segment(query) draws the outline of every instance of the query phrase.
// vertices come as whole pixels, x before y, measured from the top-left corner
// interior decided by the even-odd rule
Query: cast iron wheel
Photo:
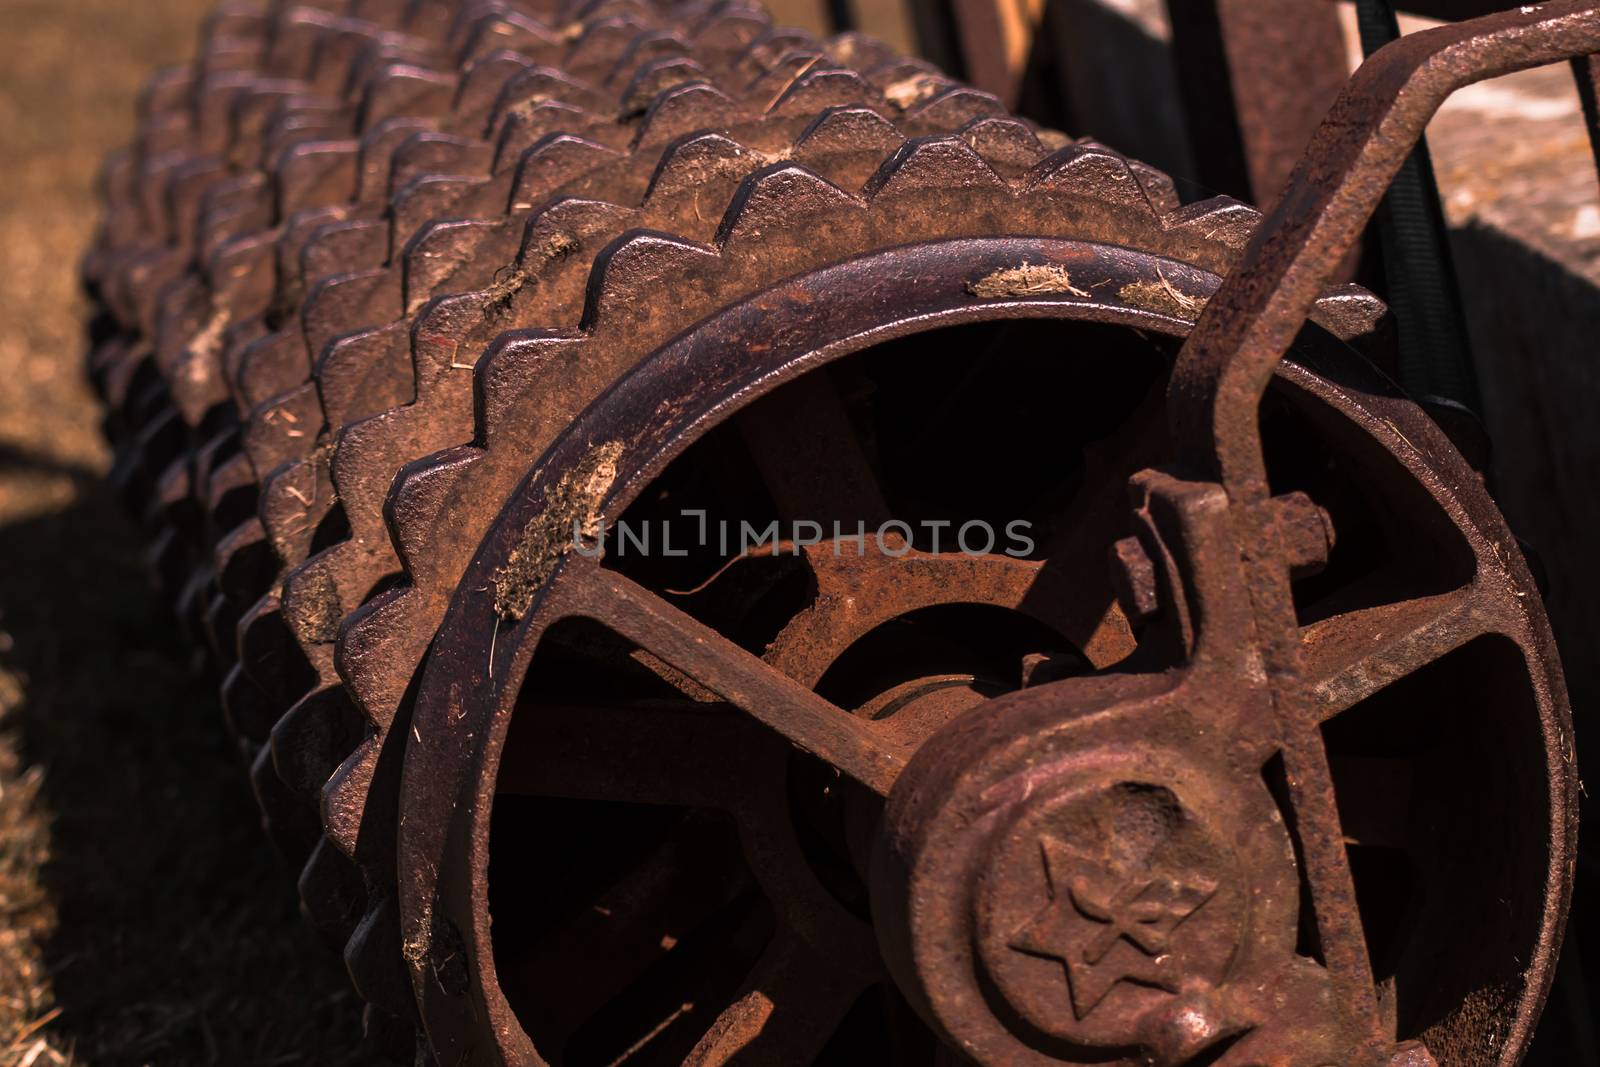
[[[434,1053],[444,1062],[860,1062],[928,1062],[928,1037],[908,1021],[902,994],[932,1030],[987,1062],[1141,1062],[1142,1038],[1083,1026],[1072,1039],[1038,1031],[979,971],[947,966],[889,985],[874,944],[870,851],[881,801],[918,745],[950,721],[979,719],[1000,695],[1092,674],[1157,674],[1107,581],[1106,552],[1125,529],[1127,476],[1163,458],[1162,362],[1187,324],[1121,298],[1140,279],[1204,299],[1216,277],[1082,244],[1010,239],[896,249],[795,279],[709,319],[648,357],[558,439],[495,522],[452,605],[424,673],[407,752],[401,828],[401,907],[412,978]],[[1531,582],[1498,518],[1436,430],[1350,353],[1316,330],[1294,364],[1282,367],[1265,427],[1275,491],[1304,490],[1330,510],[1342,540],[1323,571],[1296,584],[1303,639],[1316,667],[1364,929],[1330,929],[1297,898],[1256,905],[1268,939],[1309,969],[1320,966],[1330,937],[1362,937],[1375,963],[1377,991],[1395,1040],[1421,1039],[1445,1062],[1512,1062],[1521,1052],[1545,989],[1568,885],[1545,842],[1571,833],[1560,682]],[[748,557],[633,558],[613,540],[604,564],[552,534],[659,516],[710,500],[709,518],[838,520],[1031,518],[1047,529],[1031,558],[970,558],[913,541],[836,555],[831,541]],[[1278,855],[1267,881],[1296,886],[1292,806],[1267,760],[1247,829]],[[1319,1004],[1289,1002],[1282,1016],[1220,1034],[1192,1052],[1207,1062],[1252,1063]],[[1084,1003],[1061,961],[1046,960],[1076,1018],[1172,1000],[1175,992],[1130,972]],[[1083,292],[985,299],[976,282],[1015,262],[1069,264]],[[913,262],[919,286],[891,319],[870,279],[902,277]],[[918,428],[948,450],[896,452],[895,434]],[[1021,437],[1031,451],[1006,454],[1006,437]],[[901,935],[877,931],[893,957]]]

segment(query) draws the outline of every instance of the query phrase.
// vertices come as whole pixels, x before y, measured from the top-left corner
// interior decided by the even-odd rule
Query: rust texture
[[[1274,195],[1339,78],[1316,34],[1260,4],[1211,4],[1231,72],[1248,189],[1271,215],[1224,196],[1183,204],[1167,175],[1111,150],[1013,117],[1002,100],[856,33],[819,41],[744,3],[689,0],[327,0],[221,7],[193,64],[151,83],[139,141],[105,170],[106,222],[84,272],[101,312],[89,371],[106,399],[121,488],[152,527],[154,567],[225,676],[222,700],[270,833],[298,863],[305,914],[344,955],[374,1040],[399,1058],[428,1063],[1513,1064],[1525,1050],[1551,981],[1571,888],[1576,800],[1566,693],[1536,588],[1503,519],[1447,437],[1370,362],[1384,305],[1336,274],[1427,118],[1456,86],[1600,50],[1600,7],[1550,3],[1408,37],[1379,51],[1342,90],[1280,198]],[[984,84],[1012,86],[1036,5],[1017,3],[968,51]],[[1316,91],[1272,96],[1291,68]],[[959,4],[963,24],[999,14]]]

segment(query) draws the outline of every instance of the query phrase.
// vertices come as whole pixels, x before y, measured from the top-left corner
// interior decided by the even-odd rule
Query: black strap
[[[1375,219],[1385,279],[1385,294],[1395,321],[1398,338],[1398,371],[1401,385],[1433,415],[1472,464],[1482,471],[1488,462],[1488,440],[1480,421],[1481,393],[1466,328],[1460,291],[1431,158],[1424,139],[1407,159],[1387,193]],[[1401,35],[1391,0],[1358,0],[1356,7],[1362,50],[1368,56]]]

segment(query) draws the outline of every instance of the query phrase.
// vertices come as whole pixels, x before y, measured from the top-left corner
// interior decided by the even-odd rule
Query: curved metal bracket
[[[1472,82],[1600,52],[1600,3],[1571,0],[1522,8],[1408,35],[1384,47],[1359,68],[1318,130],[1284,193],[1233,271],[1204,310],[1178,357],[1169,389],[1169,408],[1180,462],[1193,473],[1221,483],[1234,502],[1259,502],[1269,496],[1257,418],[1259,405],[1274,370],[1302,328],[1317,297],[1327,287],[1434,113],[1450,94]]]

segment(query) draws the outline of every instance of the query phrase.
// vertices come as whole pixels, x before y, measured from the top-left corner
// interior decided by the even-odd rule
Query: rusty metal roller
[[[306,916],[344,954],[374,1041],[418,1063],[1512,1064],[1523,1052],[1549,984],[1570,887],[1574,789],[1566,697],[1538,594],[1503,519],[1444,436],[1363,355],[1385,310],[1364,290],[1328,285],[1396,138],[1317,142],[1331,166],[1301,172],[1271,235],[1254,209],[1224,197],[1182,204],[1167,176],[1100,145],[1040,129],[929,66],[856,34],[818,41],[745,3],[696,0],[325,0],[226,4],[207,25],[195,61],[150,83],[135,141],[104,173],[105,224],[84,269],[97,309],[89,371],[105,399],[119,487],[150,528],[155,571],[225,677],[221,696],[270,832],[297,864]],[[1600,50],[1594,17],[1559,3],[1457,27],[1422,44],[1346,94],[1341,129],[1426,119],[1415,81]]]

